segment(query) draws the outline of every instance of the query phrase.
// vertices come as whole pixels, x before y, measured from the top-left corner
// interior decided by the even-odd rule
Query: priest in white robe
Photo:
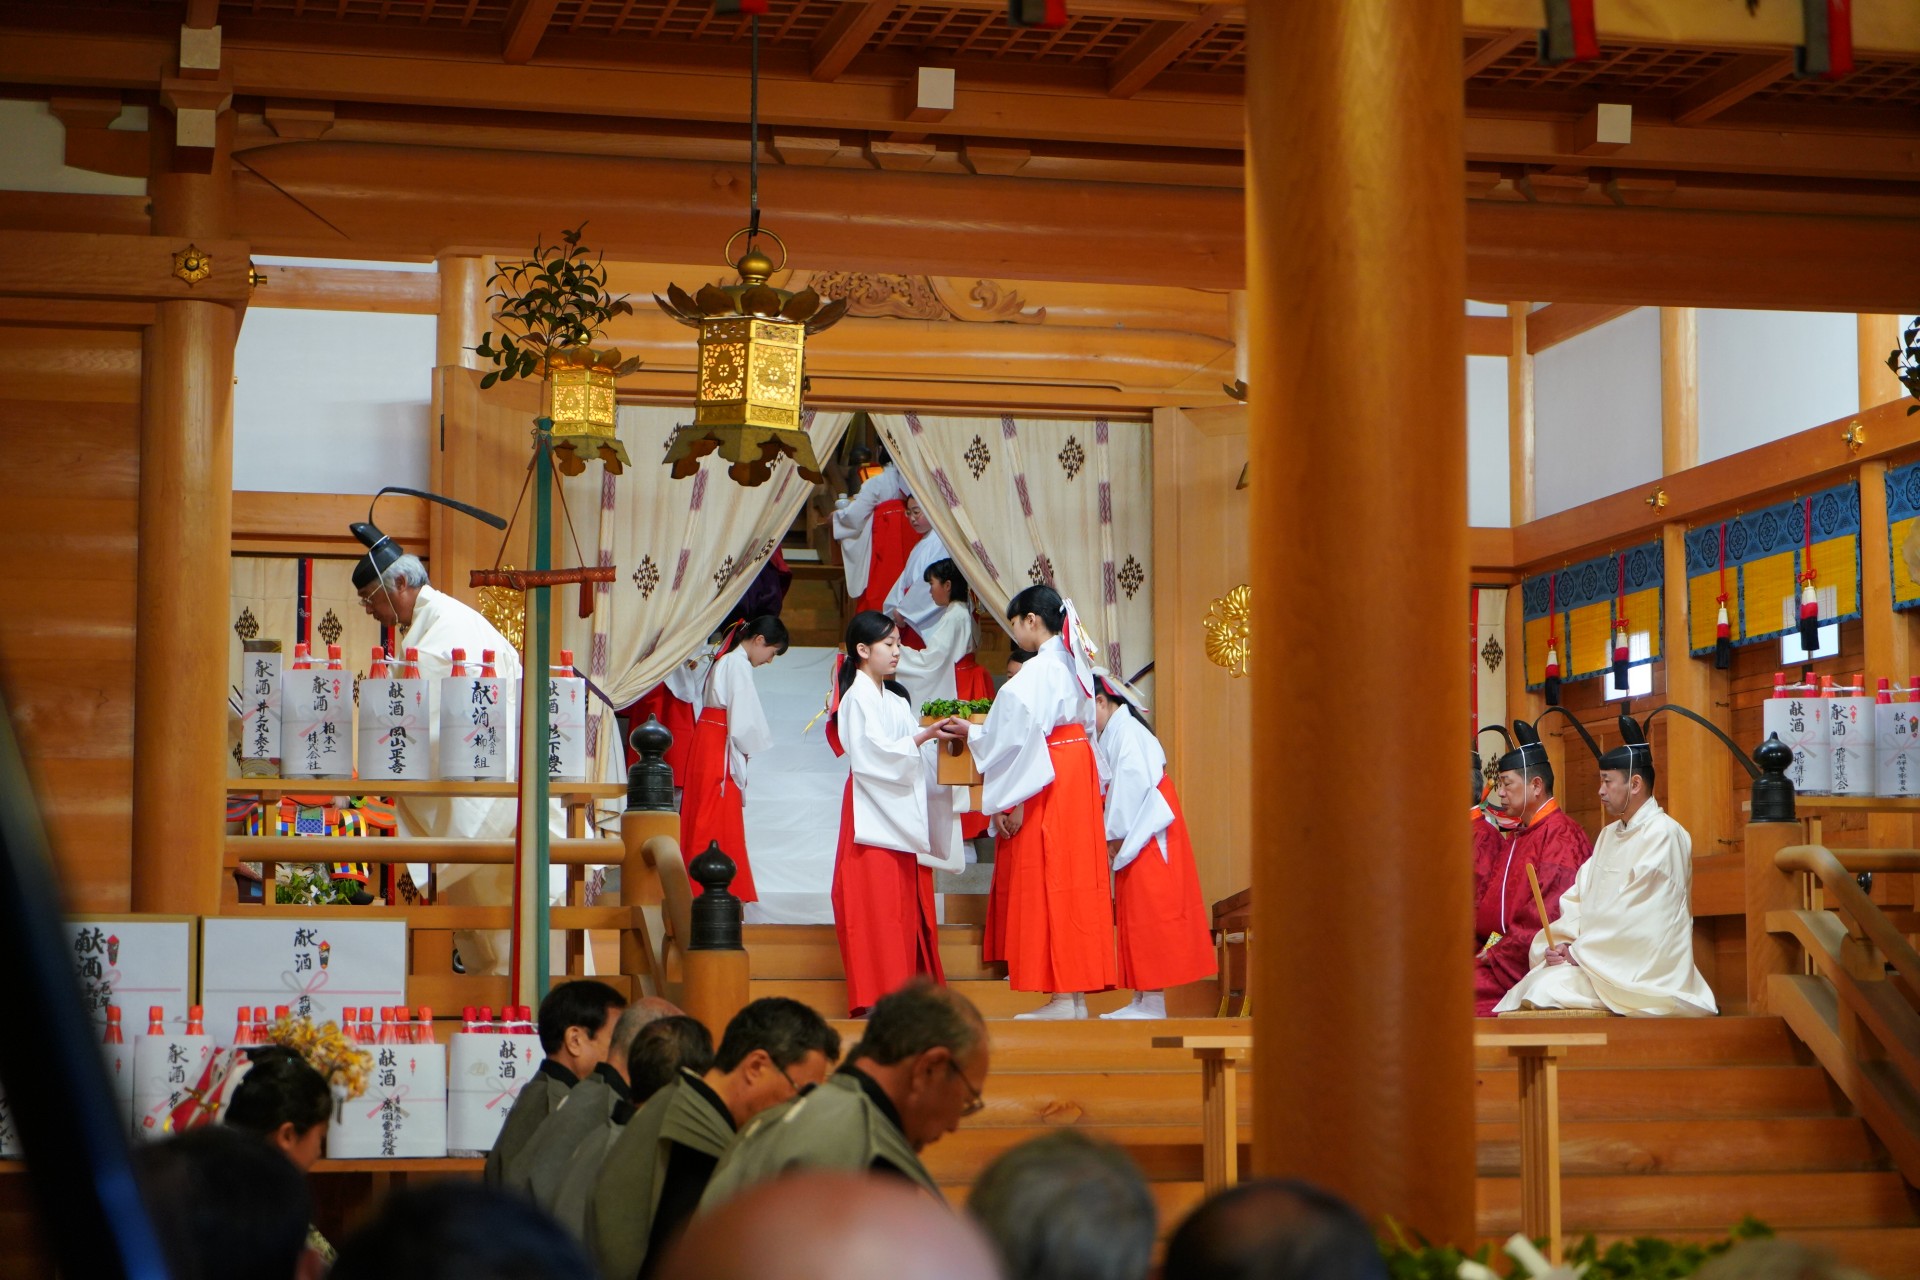
[[[1654,764],[1642,730],[1623,714],[1620,723],[1626,743],[1600,757],[1600,799],[1612,821],[1602,830],[1591,854],[1560,901],[1558,918],[1539,934],[1532,940],[1531,968],[1494,1008],[1496,1014],[1525,1010],[1580,1010],[1648,1017],[1712,1016],[1718,1012],[1715,997],[1692,960],[1693,920],[1691,909],[1691,844],[1689,834],[1653,799]]]
[[[898,579],[886,597],[883,611],[914,632],[913,637],[903,637],[910,647],[920,647],[926,631],[930,630],[938,619],[941,607],[934,599],[926,577],[927,570],[937,562],[951,558],[938,533],[934,532],[917,498],[909,496],[905,503],[907,518],[913,530],[920,535]]]

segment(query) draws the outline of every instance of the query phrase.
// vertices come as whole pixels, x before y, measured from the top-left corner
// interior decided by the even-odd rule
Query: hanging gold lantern
[[[844,299],[825,304],[812,288],[796,293],[768,285],[768,278],[785,265],[786,247],[771,231],[758,232],[781,246],[782,260],[778,266],[753,244],[754,233],[743,229],[728,240],[727,253],[743,233],[749,235],[747,251],[733,264],[741,279],[731,286],[705,285],[693,296],[673,284],[655,301],[667,315],[699,331],[699,359],[694,421],[678,430],[665,457],[677,479],[694,474],[702,457],[716,450],[730,463],[729,476],[744,486],[758,485],[770,478],[773,463],[782,455],[793,458],[802,475],[816,484],[823,476],[803,424],[804,340],[842,319],[848,305]]]
[[[620,474],[630,461],[617,435],[615,384],[622,358],[618,350],[599,350],[588,347],[570,347],[550,350],[546,359],[545,415],[551,422],[555,463],[565,475],[580,475],[587,462],[598,456],[611,474]]]

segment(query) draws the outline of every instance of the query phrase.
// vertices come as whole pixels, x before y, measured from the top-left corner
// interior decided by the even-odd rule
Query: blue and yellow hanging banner
[[[1738,645],[1776,638],[1797,626],[1798,583],[1808,554],[1807,529],[1808,498],[1804,496],[1725,520],[1725,578],[1732,643]],[[1822,623],[1860,616],[1860,495],[1857,481],[1851,481],[1811,495],[1813,538],[1811,551],[1816,593],[1834,592],[1831,612],[1822,599]],[[1712,654],[1715,646],[1720,574],[1722,521],[1691,528],[1686,536],[1690,651],[1696,656]],[[1890,472],[1888,490],[1891,504],[1893,488]]]
[[[1885,494],[1887,507],[1893,591],[1893,608],[1898,609],[1920,608],[1920,581],[1915,578],[1916,563],[1920,558],[1920,496],[1920,461],[1889,469],[1885,475]]]
[[[1648,634],[1647,657],[1635,659],[1634,666],[1660,658],[1663,620],[1664,555],[1658,540],[1570,566],[1556,573],[1529,577],[1522,581],[1526,683],[1531,690],[1543,686],[1551,609],[1563,682],[1602,675],[1611,669],[1613,625],[1621,606],[1619,587],[1624,554],[1625,584],[1624,608],[1630,635],[1643,632]]]

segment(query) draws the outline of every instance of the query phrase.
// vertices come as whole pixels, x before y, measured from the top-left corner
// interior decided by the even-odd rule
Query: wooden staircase
[[[1833,1082],[1776,1016],[1657,1022],[1614,1018],[1555,1022],[1555,1030],[1604,1031],[1608,1046],[1571,1053],[1560,1073],[1566,1217],[1570,1234],[1718,1238],[1749,1213],[1786,1235],[1817,1241],[1884,1280],[1920,1274],[1920,1203]],[[1250,1032],[1248,1021],[1191,1017],[1153,1023],[1031,1023],[1010,1020],[1038,998],[1010,991],[994,967],[979,964],[977,926],[943,926],[940,949],[950,982],[976,1003],[991,1021],[993,1059],[984,1112],[926,1153],[928,1165],[956,1203],[996,1154],[1049,1128],[1075,1125],[1125,1148],[1150,1180],[1165,1232],[1202,1198],[1198,1068],[1185,1053],[1151,1048],[1153,1035]],[[1499,1240],[1519,1227],[1516,1069],[1501,1051],[1479,1050],[1475,1099],[1479,1143],[1477,1195],[1479,1230]],[[803,1000],[833,1019],[851,1044],[861,1025],[846,1020],[838,950],[827,926],[749,926],[753,995],[786,995]],[[1251,1122],[1251,1083],[1240,1089],[1242,1126]],[[1096,1011],[1124,1001],[1124,992],[1093,999]],[[1188,1007],[1205,1004],[1197,991],[1189,991]]]

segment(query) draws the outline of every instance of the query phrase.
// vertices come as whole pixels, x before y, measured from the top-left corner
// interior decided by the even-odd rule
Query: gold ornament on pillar
[[[1208,613],[1201,623],[1206,633],[1205,653],[1211,662],[1228,670],[1231,676],[1238,678],[1247,675],[1250,644],[1250,585],[1242,584],[1234,588],[1226,595],[1211,602]]]
[[[173,275],[191,287],[212,275],[212,256],[191,243],[184,249],[173,253]]]
[[[633,314],[630,302],[607,292],[604,261],[580,242],[585,224],[564,233],[554,247],[537,243],[529,260],[501,263],[489,278],[489,303],[502,326],[498,338],[490,329],[472,350],[498,366],[480,380],[483,390],[503,380],[538,375],[545,379],[543,420],[551,431],[554,463],[565,475],[577,475],[596,457],[615,475],[631,462],[616,434],[616,379],[640,367],[640,358],[623,358],[618,348],[597,349],[593,344],[614,316]]]
[[[752,18],[749,123],[749,225],[729,238],[721,257],[739,273],[736,284],[707,284],[692,295],[670,283],[666,297],[654,296],[663,312],[700,333],[694,421],[675,432],[665,459],[676,479],[694,475],[702,457],[717,450],[730,464],[728,475],[742,486],[756,486],[770,480],[774,463],[783,455],[793,459],[802,476],[816,484],[824,479],[803,422],[805,338],[840,321],[849,306],[845,298],[825,304],[811,287],[796,293],[769,285],[769,277],[786,267],[787,249],[779,237],[761,227],[758,194],[758,76],[759,22]],[[755,242],[763,235],[780,247],[781,261],[777,265]],[[733,246],[745,235],[743,255],[732,260]]]

